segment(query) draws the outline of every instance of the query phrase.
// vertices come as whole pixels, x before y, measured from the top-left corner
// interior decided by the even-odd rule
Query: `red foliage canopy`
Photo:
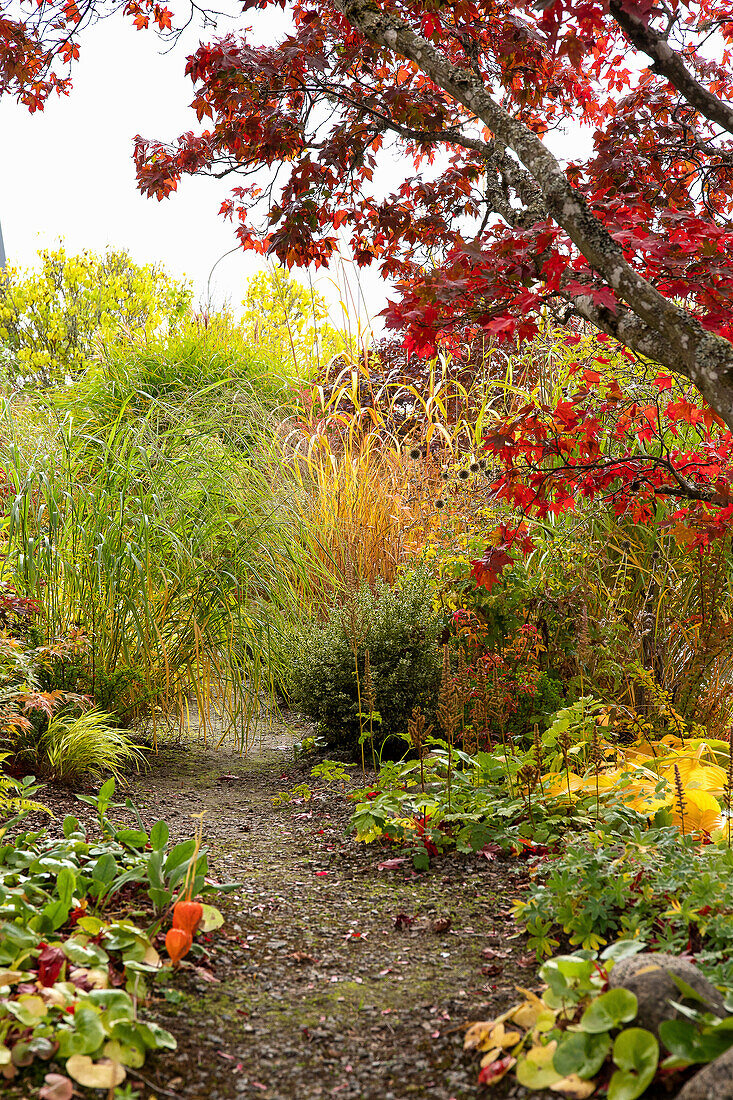
[[[292,31],[275,45],[256,45],[250,32],[201,46],[188,63],[202,132],[184,134],[174,146],[139,139],[135,154],[142,189],[163,198],[186,172],[237,173],[248,177],[225,206],[244,247],[274,255],[285,264],[327,264],[346,236],[358,264],[378,264],[384,276],[396,281],[400,298],[389,308],[389,324],[406,332],[409,346],[424,351],[467,321],[500,338],[532,337],[541,307],[591,322],[627,346],[691,378],[728,424],[733,424],[733,349],[731,345],[733,129],[731,46],[733,23],[717,0],[652,5],[648,0],[555,0],[543,5],[486,0],[394,0],[245,0],[245,8],[284,7],[292,18]],[[395,192],[380,198],[378,169],[400,152],[411,169]],[[563,161],[551,151],[567,126],[580,154]]]

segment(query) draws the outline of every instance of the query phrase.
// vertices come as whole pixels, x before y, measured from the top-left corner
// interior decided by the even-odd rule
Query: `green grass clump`
[[[110,773],[118,778],[123,769],[133,767],[138,769],[145,759],[143,752],[133,744],[124,731],[115,727],[113,716],[94,707],[76,716],[62,712],[53,716],[35,746],[35,764],[38,772],[55,781],[69,783],[88,778],[94,779]]]

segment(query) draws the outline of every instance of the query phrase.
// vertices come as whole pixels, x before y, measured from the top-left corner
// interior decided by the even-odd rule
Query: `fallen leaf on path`
[[[493,1084],[501,1080],[506,1074],[516,1063],[516,1059],[510,1056],[506,1056],[488,1065],[481,1069],[478,1080],[480,1084]]]
[[[388,870],[395,869],[407,862],[406,857],[395,857],[378,863],[377,868],[379,870]]]
[[[214,974],[203,968],[195,966],[193,969],[196,974],[205,981],[216,984],[220,984],[220,979],[214,976]]]

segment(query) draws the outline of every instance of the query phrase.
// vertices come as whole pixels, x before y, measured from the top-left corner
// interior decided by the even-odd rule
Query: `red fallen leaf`
[[[38,959],[38,982],[45,987],[52,986],[58,979],[63,967],[66,962],[66,957],[60,947],[52,947],[45,943],[41,943]]]
[[[498,1082],[513,1066],[517,1060],[508,1055],[482,1068],[479,1074],[478,1081],[481,1084],[492,1084]]]
[[[387,869],[389,870],[394,869],[406,863],[407,861],[406,857],[397,857],[380,862],[377,866],[378,871]]]
[[[394,922],[395,929],[402,929],[410,927],[416,921],[416,917],[402,913],[395,915]]]
[[[202,967],[194,966],[193,969],[197,976],[210,983],[216,984],[220,984],[220,980],[210,971]]]
[[[481,950],[481,957],[488,959],[504,959],[510,956],[510,951],[502,951],[489,947]]]
[[[487,844],[476,854],[483,856],[488,861],[494,861],[497,855],[501,850],[501,846],[497,844]]]
[[[320,870],[322,871],[318,871],[314,872],[316,876],[324,876],[329,874],[328,870]]]
[[[537,959],[535,955],[530,954],[519,958],[516,961],[516,965],[523,968],[537,967]]]

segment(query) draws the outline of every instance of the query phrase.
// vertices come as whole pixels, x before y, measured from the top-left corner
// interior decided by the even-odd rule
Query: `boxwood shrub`
[[[434,611],[432,582],[424,571],[415,571],[404,575],[392,588],[381,582],[373,589],[363,584],[345,603],[331,607],[325,622],[311,624],[292,639],[291,660],[292,700],[297,707],[317,723],[317,732],[331,747],[357,751],[360,728],[356,664],[363,692],[365,655],[368,650],[379,721],[373,723],[374,742],[378,751],[389,738],[391,755],[407,729],[407,722],[418,701],[426,714],[434,710],[441,676],[442,653],[439,641],[446,622],[442,613]],[[368,709],[362,699],[363,714]]]

